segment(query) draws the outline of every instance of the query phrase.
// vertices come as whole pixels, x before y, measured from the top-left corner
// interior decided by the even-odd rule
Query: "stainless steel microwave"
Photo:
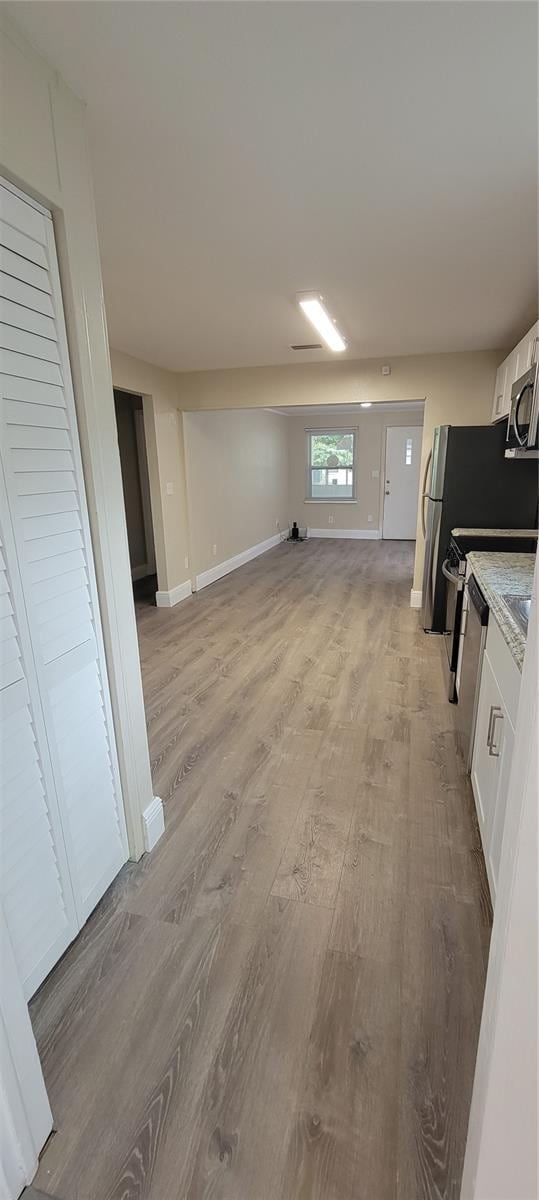
[[[527,456],[539,458],[538,428],[539,424],[539,393],[538,380],[539,364],[535,363],[513,384],[511,395],[511,405],[508,421],[505,457],[520,457]]]

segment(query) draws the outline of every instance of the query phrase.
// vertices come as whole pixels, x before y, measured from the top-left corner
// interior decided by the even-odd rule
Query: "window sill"
[[[347,505],[360,503],[357,498],[337,498],[333,499],[320,497],[312,499],[308,498],[304,500],[304,504],[343,504]]]

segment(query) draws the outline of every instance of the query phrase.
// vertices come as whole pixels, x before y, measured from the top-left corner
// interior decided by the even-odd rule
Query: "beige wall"
[[[489,423],[497,364],[504,358],[504,350],[488,351],[337,362],[288,366],[185,373],[178,377],[180,404],[183,409],[209,409],[350,403],[425,399],[422,468],[432,443],[433,429],[440,424],[484,424]],[[413,587],[421,588],[424,547],[418,511],[418,525]],[[388,361],[391,365],[391,376],[382,376],[380,368]]]
[[[287,486],[288,479],[287,434],[288,420],[283,416],[259,411],[184,413],[184,424],[191,550],[194,577],[278,533],[278,525],[284,532],[288,519]]]
[[[153,527],[159,591],[170,591],[190,578],[190,568],[185,561],[189,553],[182,422],[178,409],[178,377],[170,372],[114,350],[110,350],[113,381],[116,388],[142,395],[143,401]],[[170,484],[173,491],[167,490]]]
[[[2,13],[0,17],[0,77],[2,88],[0,127],[0,174],[51,210],[55,227],[75,397],[117,744],[131,854],[139,857],[144,847],[142,812],[153,799],[131,582],[129,557],[96,224],[82,103],[20,34],[16,26]]]
[[[423,412],[419,410],[403,411],[377,410],[374,408],[363,413],[338,413],[334,416],[322,415],[294,416],[287,418],[289,457],[289,516],[301,526],[321,529],[329,526],[329,517],[333,516],[333,525],[336,529],[369,530],[373,533],[382,528],[382,504],[385,458],[385,431],[388,425],[423,426]],[[326,501],[306,501],[306,428],[357,428],[357,501],[331,504]],[[378,473],[378,477],[373,477],[373,471]]]

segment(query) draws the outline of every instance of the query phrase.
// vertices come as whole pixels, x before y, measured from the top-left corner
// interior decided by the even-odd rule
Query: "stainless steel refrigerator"
[[[443,633],[445,621],[446,581],[442,572],[442,564],[446,556],[452,529],[457,526],[510,529],[535,528],[537,524],[538,490],[537,462],[525,459],[509,460],[504,457],[506,428],[504,422],[494,426],[438,426],[434,432],[432,450],[427,461],[422,494],[422,522],[425,541],[425,553],[422,592],[422,624],[425,631]]]

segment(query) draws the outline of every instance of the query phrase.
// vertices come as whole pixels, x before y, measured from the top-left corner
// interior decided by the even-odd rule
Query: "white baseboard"
[[[159,607],[170,608],[187,598],[191,595],[192,591],[191,581],[187,580],[169,591],[156,591],[156,605]]]
[[[200,590],[260,555],[279,544],[281,537],[279,533],[262,542],[243,551],[196,576],[196,590]]]
[[[132,581],[134,582],[155,573],[155,569],[150,564],[146,563],[131,569],[131,573]]]
[[[330,528],[316,529],[308,528],[308,538],[329,538],[358,539],[379,540],[382,532],[378,529],[338,529],[330,526]]]
[[[155,796],[142,814],[144,831],[144,838],[145,848],[148,852],[152,850],[164,832],[165,828],[163,802],[159,797]]]
[[[422,605],[422,591],[412,589],[410,593],[410,607],[414,609],[420,609]]]

